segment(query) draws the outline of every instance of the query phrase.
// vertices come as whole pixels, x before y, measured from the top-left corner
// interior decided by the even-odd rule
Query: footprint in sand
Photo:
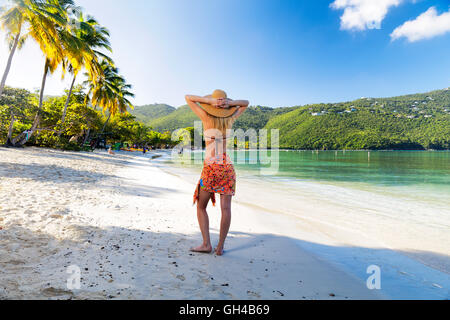
[[[56,297],[60,296],[73,295],[73,292],[60,289],[56,289],[56,288],[51,287],[43,290],[42,289],[42,294],[47,297]]]
[[[182,281],[185,281],[187,279],[182,275],[177,275],[176,278]]]
[[[24,261],[16,260],[11,260],[6,263],[12,265],[18,266],[16,265],[24,265],[25,263]]]
[[[255,292],[251,291],[247,291],[247,295],[250,297],[255,298],[259,298],[257,299],[261,298],[261,295]]]

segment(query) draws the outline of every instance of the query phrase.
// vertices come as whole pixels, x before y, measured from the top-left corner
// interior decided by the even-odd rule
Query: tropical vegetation
[[[5,32],[10,51],[7,63],[0,82],[0,142],[9,146],[31,145],[72,149],[79,149],[103,140],[156,145],[164,144],[172,144],[169,133],[160,133],[152,131],[149,127],[137,121],[128,112],[133,106],[130,99],[135,95],[131,92],[132,87],[120,73],[113,60],[109,55],[112,51],[109,31],[93,17],[84,13],[72,0],[11,0],[8,6],[0,8],[0,26]],[[28,41],[33,41],[38,44],[45,57],[41,84],[38,94],[22,89],[6,87],[8,75],[12,71],[14,54]],[[58,97],[45,97],[45,86],[48,75],[62,69],[62,77],[69,73],[72,78],[70,86],[65,95]],[[82,86],[76,86],[76,81],[83,69],[86,80]]]

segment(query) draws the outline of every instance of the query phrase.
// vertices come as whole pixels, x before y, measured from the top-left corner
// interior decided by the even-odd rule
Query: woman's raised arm
[[[194,113],[202,120],[203,120],[207,117],[207,113],[196,103],[208,103],[213,102],[209,100],[214,100],[216,99],[205,98],[197,96],[191,95],[186,95],[185,98],[187,103]]]
[[[245,100],[228,100],[227,103],[230,107],[239,107],[239,109],[234,113],[233,118],[237,119],[238,118],[245,112],[249,105],[250,104],[249,101]]]
[[[241,100],[221,99],[208,98],[192,95],[186,95],[185,97],[186,101],[194,113],[202,120],[208,117],[206,111],[202,108],[196,103],[201,103],[208,104],[214,107],[219,108],[240,107],[233,116],[233,117],[237,118],[241,116],[245,111],[249,105],[249,101],[245,100]]]
[[[228,100],[227,104],[231,107],[238,106],[242,108],[247,108],[249,105],[250,104],[249,101],[245,100]]]

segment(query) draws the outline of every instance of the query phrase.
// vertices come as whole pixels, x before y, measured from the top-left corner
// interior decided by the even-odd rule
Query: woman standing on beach
[[[215,254],[219,256],[223,255],[225,241],[227,237],[231,223],[231,206],[232,198],[235,194],[236,186],[236,175],[232,161],[227,152],[227,139],[234,123],[245,111],[250,102],[244,100],[240,101],[236,101],[229,99],[224,91],[220,90],[216,90],[212,95],[204,97],[186,95],[186,101],[195,114],[201,119],[203,123],[206,146],[205,162],[200,181],[196,189],[194,197],[194,204],[197,203],[197,214],[199,223],[203,238],[203,244],[196,248],[190,249],[194,252],[207,253],[212,253],[212,248],[209,229],[209,218],[207,212],[207,207],[210,199],[214,206],[216,202],[215,195],[216,193],[220,194],[220,199],[222,216],[219,242],[215,250]]]

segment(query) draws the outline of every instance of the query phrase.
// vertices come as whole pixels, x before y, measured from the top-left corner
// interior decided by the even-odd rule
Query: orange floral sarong
[[[194,204],[199,201],[200,189],[210,193],[213,205],[215,206],[216,202],[215,193],[234,196],[236,189],[236,175],[234,167],[230,157],[224,153],[224,154],[205,160],[204,166],[199,183],[198,184],[194,196]]]

